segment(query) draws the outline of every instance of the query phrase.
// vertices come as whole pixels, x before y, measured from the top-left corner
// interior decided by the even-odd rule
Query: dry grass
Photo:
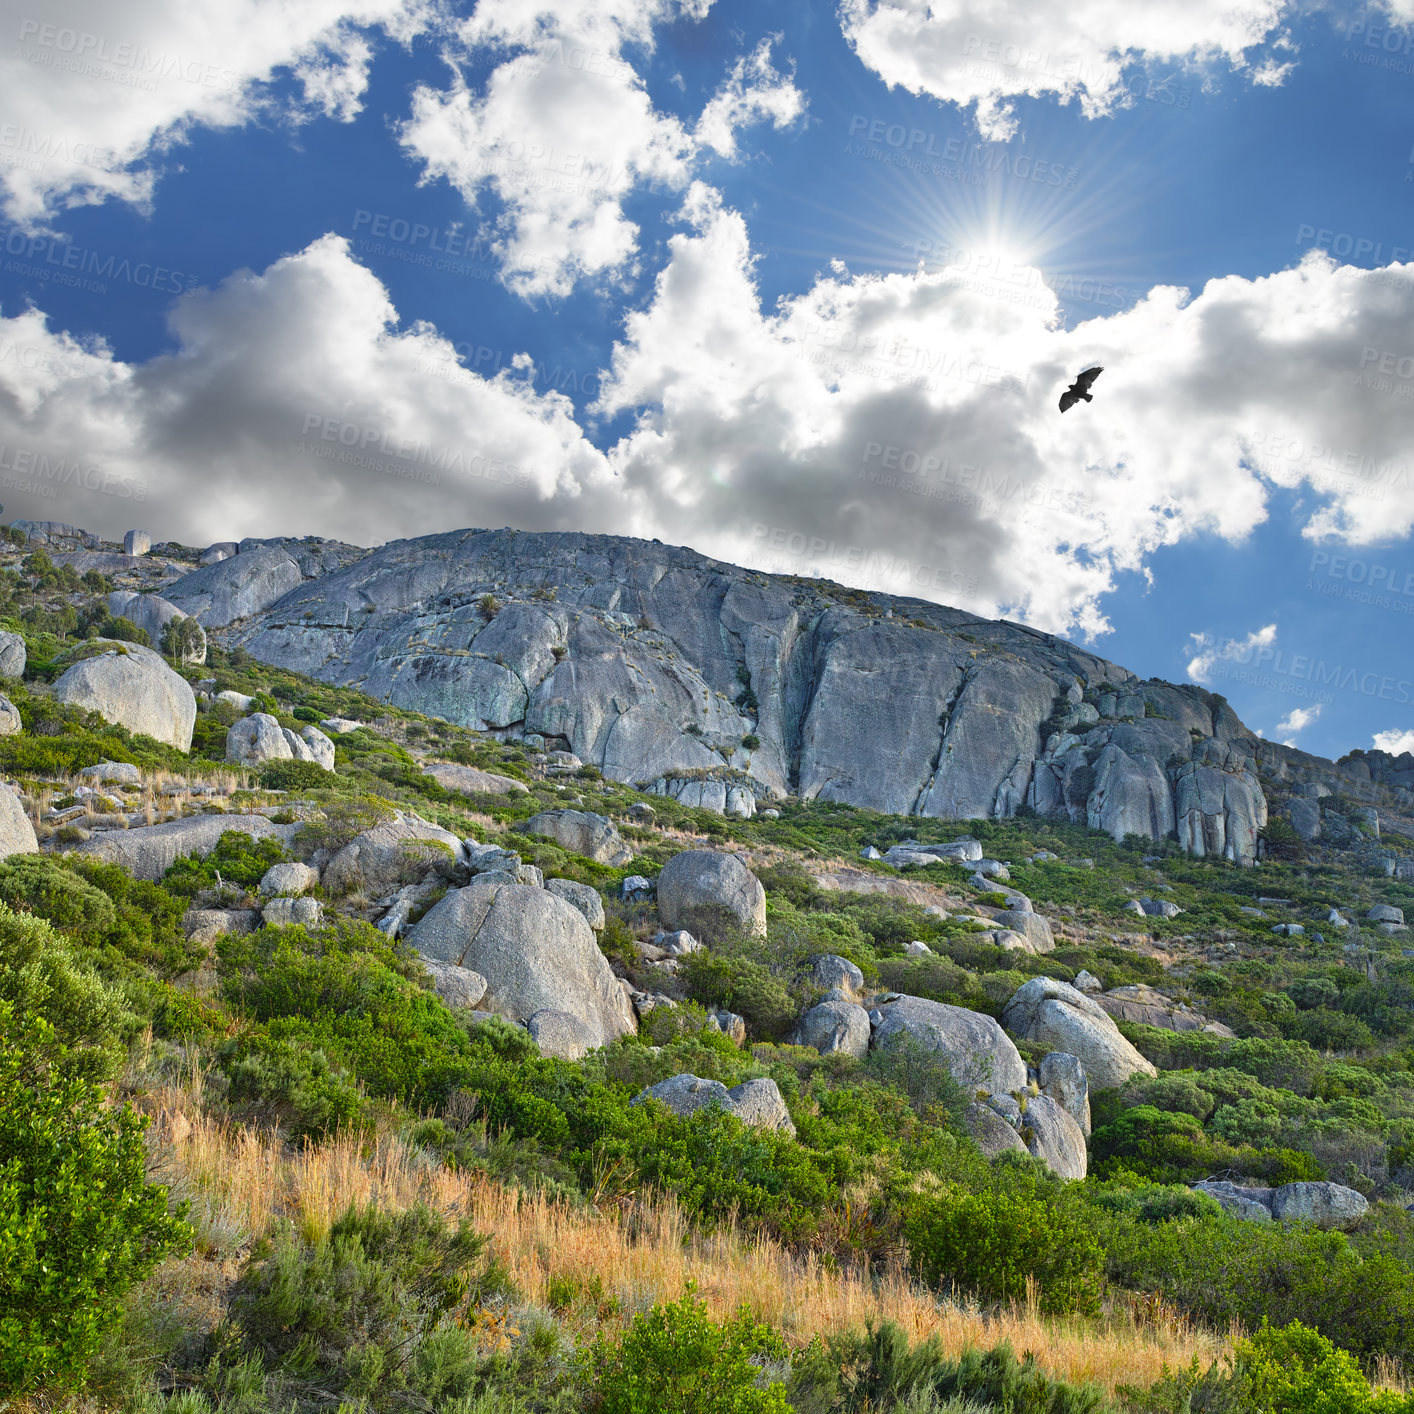
[[[552,1278],[595,1284],[621,1304],[620,1322],[659,1300],[676,1298],[690,1279],[713,1309],[723,1313],[745,1304],[757,1318],[779,1325],[793,1343],[888,1317],[919,1339],[936,1334],[950,1353],[1009,1339],[1018,1353],[1032,1352],[1044,1369],[1067,1379],[1144,1386],[1195,1357],[1208,1364],[1229,1344],[1192,1325],[1160,1301],[1136,1304],[1114,1311],[1102,1322],[1042,1318],[1033,1303],[991,1312],[942,1301],[897,1269],[875,1276],[791,1255],[775,1243],[730,1231],[696,1235],[671,1200],[606,1211],[571,1207],[448,1170],[392,1138],[365,1147],[346,1139],[289,1152],[266,1133],[205,1118],[189,1092],[169,1090],[150,1098],[156,1115],[149,1134],[159,1178],[191,1202],[200,1245],[208,1256],[238,1252],[282,1217],[311,1237],[320,1235],[351,1201],[399,1209],[421,1200],[488,1233],[527,1300],[544,1305]]]

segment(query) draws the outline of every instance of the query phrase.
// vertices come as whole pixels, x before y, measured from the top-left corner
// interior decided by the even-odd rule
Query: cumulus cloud
[[[268,83],[280,67],[293,68],[315,110],[346,120],[357,112],[366,81],[368,42],[357,29],[376,26],[405,41],[430,21],[430,0],[253,0],[192,4],[182,0],[134,0],[118,8],[99,0],[66,0],[60,5],[7,4],[6,43],[0,49],[0,180],[5,211],[12,220],[35,228],[52,222],[64,208],[116,199],[144,206],[149,202],[163,156],[195,126],[228,127],[245,123],[269,106]]]
[[[1196,651],[1188,663],[1186,670],[1191,680],[1205,684],[1212,680],[1215,664],[1224,661],[1249,662],[1254,650],[1270,647],[1276,643],[1277,629],[1276,624],[1269,624],[1250,633],[1242,640],[1218,640],[1203,632],[1190,633]]]
[[[1293,709],[1286,718],[1279,722],[1276,729],[1282,743],[1287,746],[1295,746],[1297,734],[1319,718],[1322,710],[1322,704],[1316,704],[1311,707]]]
[[[489,379],[463,369],[451,344],[425,323],[401,330],[383,285],[350,257],[345,240],[329,235],[260,273],[240,272],[214,290],[197,290],[176,302],[169,322],[177,351],[140,364],[122,363],[102,344],[51,331],[37,310],[0,319],[0,491],[9,517],[73,520],[111,536],[137,524],[196,545],[245,535],[320,534],[366,543],[464,525],[529,525],[570,530],[591,523],[634,528],[604,457],[586,441],[563,394],[536,391],[527,359]]]
[[[888,84],[965,107],[973,104],[978,125],[985,138],[1004,141],[1016,132],[1015,98],[1052,96],[1063,102],[1078,101],[1086,117],[1099,117],[1134,103],[1134,93],[1124,80],[1132,67],[1225,65],[1265,84],[1279,82],[1285,67],[1273,54],[1254,55],[1263,45],[1282,50],[1287,42],[1281,26],[1285,0],[1147,0],[1142,6],[1126,0],[1097,0],[1093,4],[1038,6],[1026,0],[998,0],[982,8],[960,0],[843,0],[839,11],[844,35],[862,62]],[[1177,93],[1151,92],[1152,74],[1141,75],[1137,90],[1159,102],[1176,103]]]
[[[1414,752],[1414,729],[1391,729],[1374,734],[1372,744],[1375,749],[1385,751],[1393,755],[1399,755],[1409,752]]]
[[[423,164],[423,180],[445,179],[475,208],[489,192],[502,206],[495,220],[495,245],[508,287],[528,297],[567,294],[578,280],[626,269],[637,251],[638,226],[624,213],[624,202],[636,187],[654,183],[673,192],[685,188],[696,160],[708,149],[733,157],[739,127],[768,120],[779,128],[794,120],[804,103],[791,78],[772,65],[770,40],[737,62],[692,129],[656,108],[626,49],[651,50],[654,26],[672,18],[701,18],[711,0],[554,0],[540,5],[484,0],[457,32],[462,54],[448,57],[453,76],[445,89],[419,85],[401,133],[404,146]],[[464,73],[468,58],[503,55],[480,89],[474,92]]]
[[[1306,496],[1305,534],[1360,544],[1407,534],[1414,516],[1405,438],[1406,402],[1365,376],[1380,365],[1369,349],[1400,349],[1399,327],[1414,314],[1414,265],[1362,271],[1314,253],[1297,268],[1259,279],[1212,280],[1200,294],[1159,286],[1129,310],[1064,329],[1039,270],[996,262],[880,276],[833,269],[804,293],[762,309],[745,222],[708,188],[693,186],[651,302],[628,317],[599,410],[639,413],[635,429],[612,451],[616,467],[665,522],[689,508],[694,545],[724,557],[946,600],[983,613],[1002,612],[1056,632],[1104,632],[1103,600],[1121,571],[1143,572],[1154,549],[1203,532],[1237,543],[1265,518],[1274,485]],[[1055,399],[1075,372],[1094,363],[1105,367],[1092,403],[1060,416]]]

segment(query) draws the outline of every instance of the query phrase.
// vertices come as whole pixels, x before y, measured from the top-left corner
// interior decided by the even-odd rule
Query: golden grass
[[[1117,1384],[1149,1385],[1169,1367],[1218,1358],[1231,1344],[1193,1325],[1162,1302],[1135,1303],[1115,1310],[1100,1322],[1043,1318],[1032,1303],[990,1312],[942,1300],[898,1269],[879,1274],[833,1267],[732,1230],[698,1235],[670,1199],[605,1211],[571,1207],[447,1169],[393,1138],[366,1145],[346,1138],[290,1151],[268,1133],[205,1118],[189,1092],[168,1090],[148,1098],[155,1117],[149,1136],[158,1177],[192,1203],[191,1216],[206,1252],[239,1250],[283,1217],[314,1238],[351,1202],[379,1204],[397,1210],[420,1200],[487,1233],[527,1300],[544,1305],[552,1278],[573,1278],[619,1299],[622,1321],[657,1301],[676,1298],[690,1279],[719,1314],[746,1305],[756,1318],[778,1325],[793,1343],[887,1318],[899,1322],[915,1339],[936,1335],[950,1354],[1008,1339],[1019,1354],[1033,1353],[1044,1369],[1067,1380],[1094,1380],[1111,1391]]]

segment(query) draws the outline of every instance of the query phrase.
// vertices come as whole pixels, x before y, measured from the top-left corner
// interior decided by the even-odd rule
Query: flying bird
[[[1090,388],[1103,369],[1097,366],[1086,370],[1079,374],[1072,385],[1065,390],[1060,399],[1059,404],[1060,411],[1063,413],[1080,400],[1088,402],[1093,400]]]

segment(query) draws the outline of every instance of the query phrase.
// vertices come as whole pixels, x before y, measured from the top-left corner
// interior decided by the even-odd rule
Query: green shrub
[[[223,882],[248,890],[254,889],[271,866],[285,858],[285,851],[280,841],[272,837],[257,839],[241,831],[229,830],[223,833],[216,845],[204,858],[185,856],[179,858],[166,870],[162,881],[165,888],[173,894],[189,898],[215,884],[218,873]]]
[[[1234,1354],[1244,1371],[1255,1407],[1264,1414],[1370,1414],[1373,1410],[1395,1414],[1414,1409],[1414,1398],[1374,1392],[1354,1357],[1296,1320],[1278,1331],[1265,1324],[1251,1339],[1237,1341]]]
[[[0,862],[0,898],[14,909],[44,918],[59,929],[94,943],[98,934],[112,928],[117,923],[117,909],[105,894],[52,856],[37,854],[15,854]]]
[[[180,1217],[169,1213],[166,1189],[146,1183],[146,1157],[141,1135],[147,1123],[128,1108],[105,1108],[101,1090],[86,1077],[87,1059],[73,1056],[44,1017],[18,1013],[9,1001],[0,1001],[0,1393],[13,1394],[44,1385],[61,1389],[81,1384],[90,1361],[115,1323],[124,1294],[166,1255],[187,1243],[190,1231]]]
[[[261,787],[268,790],[299,791],[310,789],[329,788],[335,779],[334,774],[313,761],[279,760],[266,763],[261,770],[259,780]]]
[[[766,1380],[757,1361],[783,1359],[787,1351],[782,1336],[770,1327],[753,1322],[746,1308],[721,1323],[714,1322],[690,1285],[680,1301],[660,1304],[636,1318],[619,1343],[612,1343],[601,1335],[589,1353],[595,1377],[594,1407],[601,1414],[791,1414],[783,1382]]]

